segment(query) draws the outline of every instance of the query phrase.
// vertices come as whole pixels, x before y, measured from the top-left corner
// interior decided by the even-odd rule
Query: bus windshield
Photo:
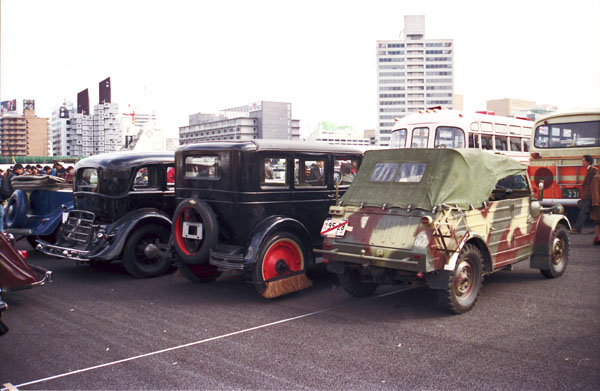
[[[538,148],[559,148],[582,147],[587,147],[600,146],[600,121],[590,121],[588,122],[562,123],[558,124],[546,124],[538,126],[535,131],[534,145]]]

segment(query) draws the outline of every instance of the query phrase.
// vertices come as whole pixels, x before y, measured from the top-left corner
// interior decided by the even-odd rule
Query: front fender
[[[57,229],[62,222],[63,210],[62,208],[57,208],[51,213],[45,216],[29,216],[28,223],[27,221],[26,227],[31,229],[33,235],[40,236],[44,236],[53,234]],[[73,202],[69,202],[64,204],[67,211],[73,210]]]
[[[302,234],[301,240],[311,237],[310,236],[306,227],[299,221],[290,217],[276,216],[272,216],[260,222],[251,232],[249,236],[249,243],[244,258],[244,264],[251,264],[256,262],[260,251],[260,246],[267,237],[274,232],[282,230],[289,232],[296,232],[300,231]]]
[[[107,227],[107,234],[111,240],[109,245],[97,247],[99,251],[93,250],[88,254],[89,259],[104,260],[109,260],[118,259],[121,254],[126,241],[133,229],[139,225],[154,222],[171,227],[171,218],[167,214],[160,210],[149,208],[143,208],[131,212]]]
[[[543,214],[538,222],[532,256],[530,262],[530,267],[539,269],[548,267],[548,260],[551,253],[553,236],[554,232],[559,224],[564,224],[569,231],[571,227],[569,220],[563,215]]]

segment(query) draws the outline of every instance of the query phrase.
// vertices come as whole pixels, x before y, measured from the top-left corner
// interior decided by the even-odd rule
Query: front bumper
[[[90,260],[88,257],[89,250],[82,250],[50,244],[42,240],[38,240],[38,244],[35,249],[47,255],[55,257],[68,259],[80,262],[89,262]]]

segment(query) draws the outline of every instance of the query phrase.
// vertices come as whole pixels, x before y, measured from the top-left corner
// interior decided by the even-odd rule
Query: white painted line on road
[[[111,366],[139,359],[164,353],[189,347],[209,342],[226,338],[256,330],[273,326],[316,315],[350,305],[344,304],[305,314],[277,321],[217,336],[177,346],[156,351],[111,362],[69,372],[40,379],[31,381],[14,386],[10,385],[17,389],[23,387],[77,374]],[[365,300],[371,300],[402,292],[412,288],[406,288],[400,290],[394,291],[368,298]],[[12,388],[2,388],[1,391],[10,391]],[[7,383],[2,386],[4,386],[11,383]]]

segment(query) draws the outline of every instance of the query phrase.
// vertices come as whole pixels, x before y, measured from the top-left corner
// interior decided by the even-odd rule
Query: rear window
[[[186,156],[184,164],[184,176],[187,178],[218,179],[220,178],[220,160],[218,156]]]
[[[407,162],[400,165],[397,163],[387,163],[382,162],[376,163],[371,175],[370,180],[373,182],[386,182],[417,183],[421,181],[427,165],[426,163]]]

